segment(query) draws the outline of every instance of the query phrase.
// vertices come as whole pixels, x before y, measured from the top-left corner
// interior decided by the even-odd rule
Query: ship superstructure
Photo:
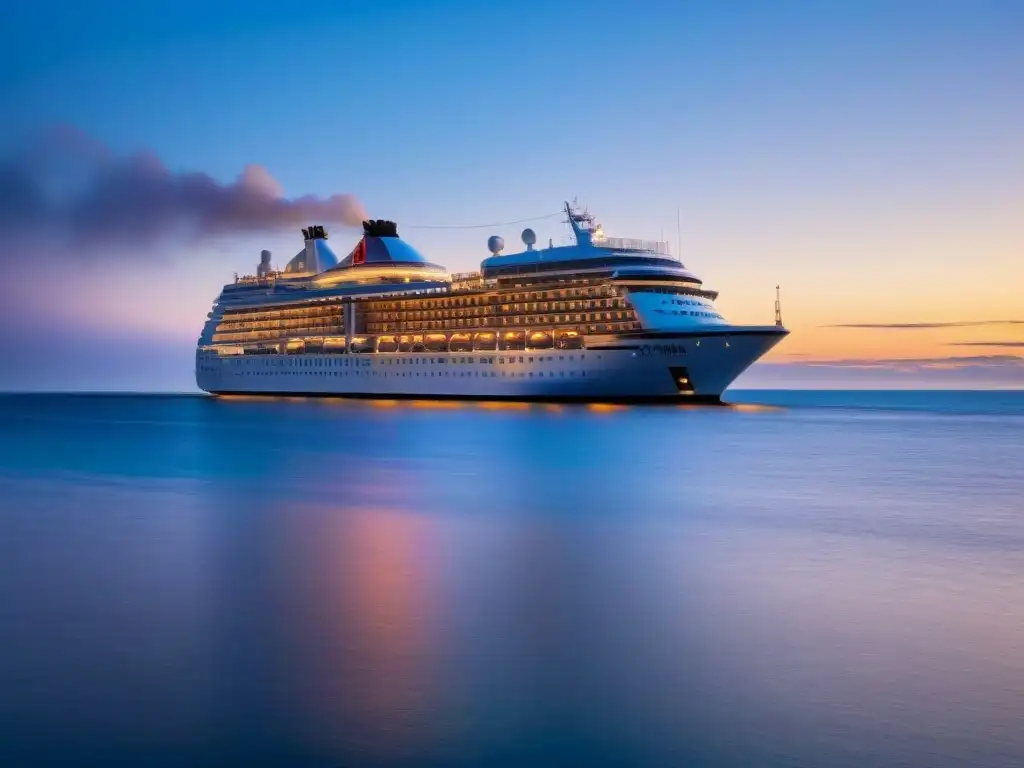
[[[565,211],[574,242],[538,249],[532,229],[521,233],[525,251],[505,255],[503,239],[493,236],[479,272],[453,275],[401,239],[393,221],[364,221],[362,237],[346,257],[339,260],[327,243],[327,233],[321,225],[303,229],[304,247],[280,272],[273,269],[266,250],[255,273],[225,286],[213,307],[198,342],[196,372],[197,386],[210,393],[323,394],[359,396],[611,400],[718,400],[732,381],[788,333],[782,326],[739,326],[728,323],[714,307],[716,296],[660,242],[609,238],[590,214],[566,202]]]

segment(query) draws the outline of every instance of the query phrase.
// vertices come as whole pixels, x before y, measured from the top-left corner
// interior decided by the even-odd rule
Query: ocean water
[[[1,765],[578,766],[1024,766],[1024,393],[860,393],[738,392],[735,407],[625,407],[41,395],[0,397],[0,761]]]

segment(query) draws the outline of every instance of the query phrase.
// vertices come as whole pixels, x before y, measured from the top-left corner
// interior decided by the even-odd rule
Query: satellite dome
[[[536,234],[531,228],[527,228],[522,231],[521,237],[523,242],[527,247],[528,250],[532,250],[534,245],[536,244],[537,238]]]
[[[504,241],[502,237],[495,235],[489,238],[487,243],[489,251],[494,255],[498,255],[504,248]]]

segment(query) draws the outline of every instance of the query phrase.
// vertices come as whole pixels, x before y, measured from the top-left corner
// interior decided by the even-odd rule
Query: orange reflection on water
[[[758,404],[729,404],[729,409],[733,411],[747,413],[775,413],[784,411],[785,409],[779,406],[775,406]]]
[[[414,400],[409,402],[414,408],[432,410],[450,410],[462,408],[462,403],[454,400]]]
[[[531,406],[529,403],[520,401],[482,401],[477,403],[478,408],[489,410],[529,410]]]
[[[340,395],[330,395],[319,399],[319,401],[328,406],[341,407],[348,407],[358,402],[351,398]]]
[[[380,657],[405,657],[422,643],[423,596],[420,591],[425,577],[421,540],[426,538],[430,525],[426,518],[410,514],[383,510],[346,511],[345,542],[346,557],[337,560],[338,588],[351,598],[351,606],[360,626],[359,635],[366,644],[365,649]]]
[[[590,403],[585,407],[589,410],[593,412],[603,413],[621,411],[626,410],[626,406],[618,404],[608,403]]]
[[[432,688],[429,618],[437,613],[430,600],[432,578],[433,524],[429,518],[388,509],[299,507],[289,511],[297,522],[295,530],[304,577],[293,593],[304,595],[290,626],[297,645],[289,669],[293,672],[288,684],[295,692],[302,726],[315,741],[326,745],[342,737],[337,728],[344,723],[348,739],[357,734],[362,748],[373,759],[391,759],[430,742],[431,713],[423,710],[423,702],[439,700],[441,694]]]

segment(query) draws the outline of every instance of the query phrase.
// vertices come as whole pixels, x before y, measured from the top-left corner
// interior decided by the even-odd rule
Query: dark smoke
[[[287,199],[275,179],[262,166],[248,165],[233,183],[224,184],[201,172],[172,172],[154,154],[145,152],[118,158],[109,149],[72,127],[53,130],[0,162],[0,235],[15,239],[42,234],[65,245],[88,249],[179,236],[200,238],[231,233],[264,232],[318,223],[358,226],[367,216],[358,198],[340,193],[326,198],[309,196]]]

